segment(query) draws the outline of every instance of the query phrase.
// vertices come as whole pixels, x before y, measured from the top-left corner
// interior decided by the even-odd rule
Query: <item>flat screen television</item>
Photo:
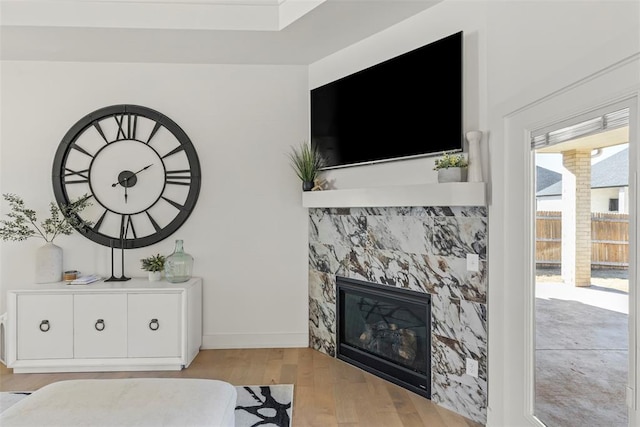
[[[322,153],[327,161],[327,169],[363,164],[433,155],[444,152],[462,151],[464,138],[463,133],[463,32],[461,31],[314,89],[310,90],[310,117],[311,145]]]

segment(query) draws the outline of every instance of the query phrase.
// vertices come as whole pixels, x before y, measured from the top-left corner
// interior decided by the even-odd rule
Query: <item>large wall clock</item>
[[[68,130],[60,143],[54,158],[52,175],[54,193],[58,204],[67,204],[86,195],[90,198],[91,205],[79,214],[82,219],[93,222],[91,226],[77,231],[94,241],[105,246],[127,249],[143,247],[159,242],[174,233],[187,219],[193,210],[199,195],[201,180],[199,160],[195,148],[186,133],[170,118],[152,109],[135,105],[113,105],[95,111],[82,118]]]

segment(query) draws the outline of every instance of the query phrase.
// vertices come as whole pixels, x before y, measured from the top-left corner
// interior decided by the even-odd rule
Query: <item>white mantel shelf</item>
[[[313,208],[373,207],[426,206],[486,206],[485,183],[481,182],[454,182],[452,183],[438,183],[353,189],[315,191],[302,192],[302,207]]]

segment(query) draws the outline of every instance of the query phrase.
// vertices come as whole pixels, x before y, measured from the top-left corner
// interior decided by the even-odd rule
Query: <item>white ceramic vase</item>
[[[44,243],[44,245],[37,249],[36,255],[35,276],[35,283],[47,283],[58,282],[62,280],[63,262],[63,250],[58,246],[50,242]]]
[[[160,271],[149,271],[148,273],[148,277],[149,281],[153,282],[160,281],[162,277],[162,272]]]
[[[482,172],[480,150],[480,143],[483,133],[480,131],[471,131],[466,133],[466,138],[468,142],[468,173],[467,182],[483,182]]]

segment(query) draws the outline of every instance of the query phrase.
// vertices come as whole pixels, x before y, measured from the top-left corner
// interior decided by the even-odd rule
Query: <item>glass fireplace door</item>
[[[338,278],[338,357],[354,364],[377,375],[411,389],[423,395],[430,387],[430,296],[389,286],[385,286],[349,279]]]

